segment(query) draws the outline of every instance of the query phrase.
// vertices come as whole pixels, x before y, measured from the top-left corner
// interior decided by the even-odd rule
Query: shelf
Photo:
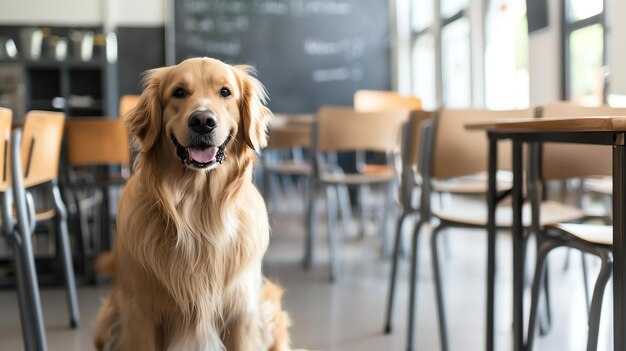
[[[26,67],[49,68],[56,68],[61,67],[76,68],[89,67],[98,68],[107,63],[104,59],[98,57],[88,61],[84,61],[72,58],[69,58],[65,60],[52,60],[50,59],[32,60],[19,59],[15,60],[0,60],[0,64],[20,64]]]

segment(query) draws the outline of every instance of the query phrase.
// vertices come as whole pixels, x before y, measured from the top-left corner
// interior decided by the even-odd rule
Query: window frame
[[[571,64],[570,45],[570,39],[571,35],[574,31],[590,27],[599,24],[603,30],[603,56],[602,63],[604,68],[608,69],[608,37],[609,27],[607,24],[607,16],[608,0],[603,0],[603,8],[601,12],[595,15],[582,19],[571,21],[568,17],[568,5],[570,0],[561,0],[561,79],[561,99],[568,102],[571,98],[571,83],[570,68]],[[603,87],[602,103],[606,104],[608,95],[608,80],[605,72]]]

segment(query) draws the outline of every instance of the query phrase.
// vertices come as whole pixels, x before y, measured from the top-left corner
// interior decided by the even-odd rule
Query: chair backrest
[[[124,116],[127,112],[136,106],[139,100],[140,96],[141,95],[125,95],[121,97],[119,105],[119,115],[120,117]]]
[[[545,143],[543,147],[543,160],[541,174],[543,180],[556,180],[574,178],[582,178],[591,176],[612,175],[612,155],[610,146]],[[626,108],[612,108],[608,106],[592,107],[586,107],[567,102],[554,102],[538,108],[538,117],[573,117],[596,116],[626,116]]]
[[[413,111],[405,126],[405,130],[403,136],[404,140],[403,141],[402,153],[403,157],[403,167],[406,166],[413,168],[419,169],[418,164],[420,152],[425,145],[422,143],[423,123],[431,119],[434,113],[430,111]]]
[[[350,108],[332,107],[323,107],[318,111],[316,131],[317,136],[316,145],[316,151],[328,152],[359,151],[363,150],[381,152],[399,151],[402,125],[409,119],[410,111],[395,110],[375,112],[358,112]]]
[[[66,129],[67,161],[70,166],[101,165],[129,165],[131,161],[131,156],[129,134],[126,124],[120,119],[92,118],[82,118],[79,120],[72,120],[68,121]]]
[[[26,188],[57,179],[62,139],[64,127],[65,117],[63,113],[58,112],[36,111],[31,111],[26,114],[23,130],[23,136],[21,149],[22,161],[22,166],[24,177],[24,185]]]
[[[12,110],[0,107],[0,163],[0,192],[4,192],[11,187],[10,160],[10,139],[12,124]]]
[[[270,124],[268,130],[268,136],[269,136],[267,148],[276,150],[281,149],[298,148],[306,148],[310,147],[311,141],[311,127],[314,121],[314,115],[308,114],[304,115],[275,115]]]
[[[533,109],[497,111],[482,109],[442,109],[436,113],[435,124],[434,150],[431,175],[435,178],[444,179],[474,174],[487,171],[488,161],[488,139],[485,131],[470,130],[466,129],[465,125],[472,122],[491,121],[510,118],[533,118]],[[511,159],[510,142],[500,142],[498,149],[498,169],[511,169]]]
[[[402,95],[396,92],[391,91],[359,90],[354,94],[354,109],[360,112],[372,112],[397,109],[406,110],[422,110],[422,100],[414,96],[408,96]]]

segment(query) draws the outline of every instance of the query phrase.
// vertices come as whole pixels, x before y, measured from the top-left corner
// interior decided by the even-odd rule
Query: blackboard
[[[172,22],[169,29],[176,63],[190,57],[204,56],[213,57],[231,64],[249,64],[257,68],[259,80],[266,86],[270,99],[269,107],[276,113],[300,113],[315,112],[321,105],[335,105],[352,106],[354,93],[360,89],[390,90],[391,80],[388,0],[174,0]]]

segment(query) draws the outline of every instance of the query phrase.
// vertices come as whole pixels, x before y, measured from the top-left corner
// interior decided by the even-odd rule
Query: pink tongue
[[[193,160],[199,163],[208,163],[214,160],[218,150],[217,146],[204,149],[190,148],[189,149],[190,155]]]

